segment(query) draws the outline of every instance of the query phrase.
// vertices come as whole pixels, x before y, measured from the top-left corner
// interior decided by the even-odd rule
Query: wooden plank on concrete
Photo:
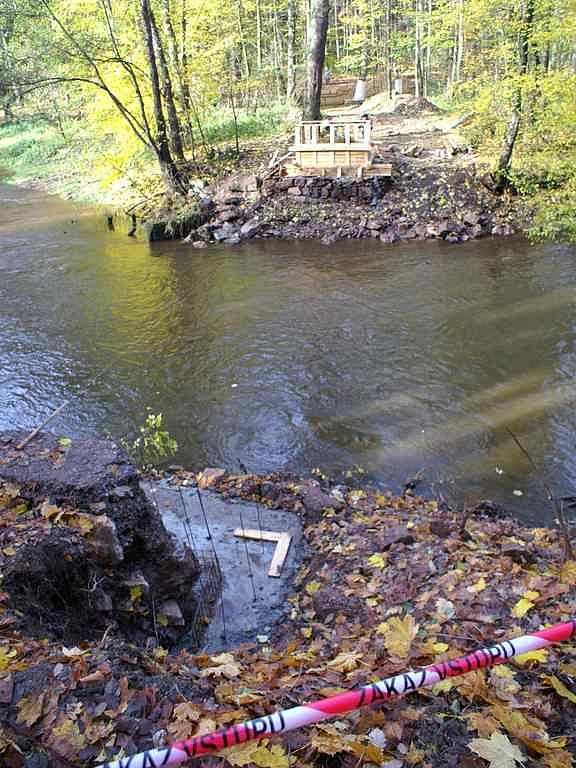
[[[276,546],[268,573],[269,577],[279,578],[291,544],[292,536],[286,532],[277,532],[251,529],[235,528],[234,535],[241,538],[246,538],[261,541],[275,542]]]
[[[269,569],[268,576],[271,577],[279,578],[291,544],[292,536],[285,532],[281,534],[276,547],[271,564]]]
[[[278,542],[283,533],[277,532],[267,531],[252,529],[246,529],[238,528],[234,530],[234,535],[238,537],[264,541]]]

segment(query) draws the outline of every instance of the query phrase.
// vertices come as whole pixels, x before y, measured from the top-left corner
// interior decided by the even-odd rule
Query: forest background
[[[60,190],[87,199],[123,204],[163,184],[172,195],[186,194],[191,179],[202,176],[207,167],[232,163],[248,139],[285,135],[303,112],[310,117],[309,69],[318,53],[318,34],[326,33],[324,71],[364,78],[379,73],[390,95],[397,77],[408,74],[414,78],[416,95],[428,98],[442,109],[466,115],[466,139],[487,168],[504,170],[507,191],[525,197],[536,212],[533,235],[576,240],[576,0],[239,0],[0,0],[0,106],[4,112],[0,133],[0,164],[19,179],[50,175],[61,178]]]

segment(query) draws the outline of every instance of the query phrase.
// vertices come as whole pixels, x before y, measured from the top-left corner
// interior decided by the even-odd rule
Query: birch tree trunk
[[[287,68],[286,91],[287,99],[290,104],[293,101],[295,92],[295,0],[288,0],[287,7]]]
[[[257,61],[257,66],[258,70],[262,69],[263,56],[262,55],[262,28],[261,9],[260,0],[256,0],[256,39]]]
[[[419,99],[423,94],[423,60],[422,37],[422,0],[415,0],[415,31],[414,54],[415,95]]]
[[[303,113],[303,120],[320,120],[320,105],[325,53],[330,7],[330,0],[312,0],[310,16],[310,35],[307,66],[307,79],[305,99]]]

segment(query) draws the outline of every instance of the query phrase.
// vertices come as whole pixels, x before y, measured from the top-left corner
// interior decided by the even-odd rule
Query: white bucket
[[[366,98],[367,92],[367,88],[366,81],[358,79],[356,85],[354,94],[353,99],[354,102],[362,103]]]

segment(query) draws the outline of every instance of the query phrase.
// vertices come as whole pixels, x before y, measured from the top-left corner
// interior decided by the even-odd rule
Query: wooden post
[[[314,124],[311,128],[312,128],[312,143],[316,145],[319,144],[319,128],[318,124]]]
[[[334,124],[329,125],[330,139],[330,144],[333,145],[336,143],[336,128]]]
[[[302,143],[302,127],[301,125],[297,125],[295,129],[295,145],[298,145]]]
[[[344,128],[345,138],[345,142],[346,144],[350,144],[350,125],[346,124]]]

